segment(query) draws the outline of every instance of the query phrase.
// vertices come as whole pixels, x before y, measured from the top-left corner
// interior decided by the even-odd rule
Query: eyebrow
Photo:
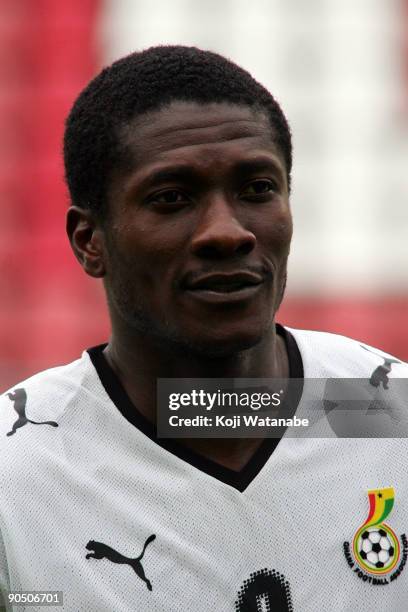
[[[180,180],[183,181],[187,181],[196,178],[197,174],[190,166],[183,165],[177,166],[171,166],[171,167],[155,170],[154,170],[144,177],[141,181],[142,184],[145,184],[176,181]]]
[[[144,187],[155,184],[174,181],[189,182],[197,181],[200,177],[200,172],[190,166],[191,165],[181,164],[157,169],[147,173],[145,176],[138,181],[140,187]],[[253,159],[240,160],[233,164],[230,170],[231,174],[237,176],[246,175],[257,172],[270,171],[277,173],[280,177],[284,178],[285,174],[285,170],[279,162],[273,158],[268,156],[258,156]]]

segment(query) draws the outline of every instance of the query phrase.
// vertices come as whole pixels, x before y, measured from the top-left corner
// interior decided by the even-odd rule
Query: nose
[[[206,209],[193,235],[191,242],[191,248],[193,253],[198,256],[211,259],[224,258],[234,255],[245,255],[250,253],[254,249],[256,242],[256,238],[254,234],[243,226],[234,213],[233,207],[224,196],[218,196],[213,198],[210,204]]]

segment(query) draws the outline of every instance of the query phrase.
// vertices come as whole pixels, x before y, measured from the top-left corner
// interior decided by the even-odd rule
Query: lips
[[[208,291],[220,293],[231,293],[244,290],[253,287],[255,287],[263,283],[263,277],[258,274],[247,272],[235,272],[237,273],[223,274],[210,274],[199,278],[187,285],[187,289],[191,291]]]

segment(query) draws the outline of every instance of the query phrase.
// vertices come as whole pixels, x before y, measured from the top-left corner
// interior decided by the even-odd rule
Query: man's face
[[[127,170],[114,174],[108,195],[108,221],[105,228],[106,248],[106,269],[105,284],[112,314],[120,319],[130,331],[134,328],[153,335],[162,343],[174,343],[204,355],[225,355],[249,348],[259,342],[270,327],[284,291],[287,260],[292,232],[286,169],[282,154],[273,142],[272,129],[266,116],[248,108],[222,103],[204,105],[177,101],[161,110],[138,117],[120,134],[129,156]]]

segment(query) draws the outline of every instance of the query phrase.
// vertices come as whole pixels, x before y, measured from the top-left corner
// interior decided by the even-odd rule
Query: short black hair
[[[90,209],[102,217],[106,209],[106,194],[112,170],[123,165],[123,152],[119,138],[119,130],[137,116],[149,111],[157,110],[175,100],[203,103],[224,102],[249,107],[266,112],[272,128],[273,138],[285,160],[289,187],[292,162],[292,145],[289,125],[279,105],[270,93],[246,71],[221,55],[193,47],[177,46],[156,46],[141,52],[135,52],[117,61],[100,72],[78,96],[67,118],[64,140],[65,175],[72,203],[78,206]]]

